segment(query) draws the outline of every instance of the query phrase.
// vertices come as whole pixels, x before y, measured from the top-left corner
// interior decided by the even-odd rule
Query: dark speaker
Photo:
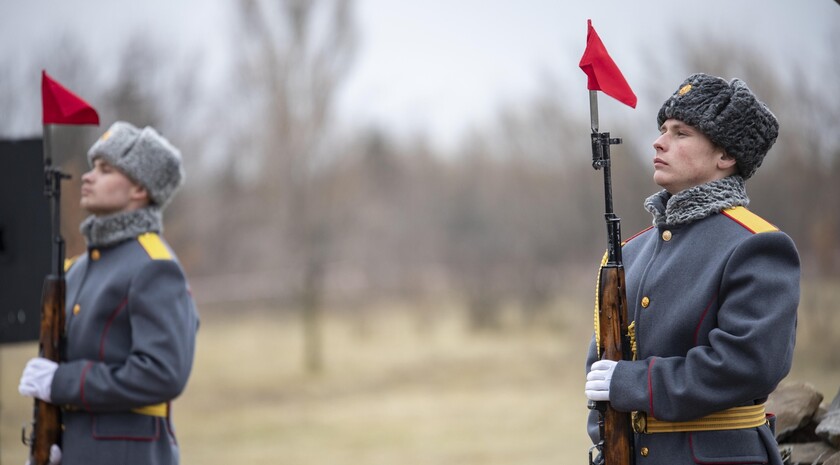
[[[52,245],[49,201],[44,194],[45,181],[42,139],[28,139],[12,141],[0,141],[0,343],[7,343],[37,340],[40,332],[40,313],[42,288],[45,277],[50,271]]]

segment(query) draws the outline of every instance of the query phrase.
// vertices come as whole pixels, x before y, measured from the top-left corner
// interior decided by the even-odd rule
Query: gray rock
[[[788,381],[781,383],[769,397],[766,406],[767,412],[776,414],[776,440],[781,442],[800,428],[808,424],[816,414],[824,397],[810,383]]]
[[[818,423],[812,420],[805,425],[786,435],[784,439],[784,443],[798,443],[817,442],[823,440],[822,436],[817,435],[815,430],[818,425]]]
[[[822,418],[815,430],[815,432],[818,436],[837,448],[840,448],[840,390],[828,408],[826,413]]]

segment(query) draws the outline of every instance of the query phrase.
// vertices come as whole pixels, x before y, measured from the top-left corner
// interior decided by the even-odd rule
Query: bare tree
[[[259,160],[259,173],[256,178],[263,201],[259,204],[276,243],[284,243],[277,250],[280,254],[265,251],[271,260],[293,262],[297,284],[297,300],[303,312],[306,339],[305,366],[309,372],[322,370],[320,317],[323,288],[332,238],[327,211],[317,208],[322,190],[316,190],[319,170],[329,157],[329,133],[335,93],[348,70],[355,48],[355,30],[351,0],[290,0],[279,2],[261,2],[257,0],[242,0],[238,5],[239,32],[243,73],[239,78],[238,85],[248,101],[257,104],[256,118],[249,119],[248,135],[256,140],[254,149]]]

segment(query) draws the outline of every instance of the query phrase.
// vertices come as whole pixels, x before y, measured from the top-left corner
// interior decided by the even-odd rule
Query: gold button
[[[646,447],[642,447],[640,451],[641,456],[646,457],[649,455],[649,449]]]
[[[79,304],[75,304],[73,308],[73,313],[74,315],[79,313],[81,309]]]
[[[667,230],[663,232],[661,238],[665,241],[670,241],[672,237],[672,234],[670,230]]]
[[[647,308],[648,307],[650,303],[650,299],[646,296],[644,297],[643,297],[641,301],[641,305],[643,308]]]
[[[90,256],[92,260],[96,261],[100,259],[101,255],[100,251],[98,249],[94,249],[90,252]]]

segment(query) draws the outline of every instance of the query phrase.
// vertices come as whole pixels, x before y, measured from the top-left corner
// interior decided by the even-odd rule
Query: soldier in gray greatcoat
[[[87,243],[87,252],[68,265],[66,303],[66,352],[60,364],[38,357],[27,362],[18,387],[21,395],[32,396],[62,407],[63,443],[52,447],[51,462],[69,465],[122,464],[178,464],[179,453],[172,422],[171,403],[184,389],[192,367],[198,318],[186,278],[177,258],[162,237],[162,212],[182,183],[184,175],[179,151],[150,127],[140,129],[124,122],[115,122],[91,148],[87,156],[92,169],[82,176],[81,206],[92,214],[80,226]]]
[[[609,401],[615,410],[633,413],[636,463],[653,465],[698,464],[782,464],[773,432],[773,416],[764,410],[764,401],[791,369],[799,296],[800,261],[794,243],[785,233],[749,210],[744,181],[753,175],[778,135],[778,120],[740,79],[727,80],[703,74],[691,75],[661,107],[657,119],[661,135],[654,143],[654,181],[664,189],[645,200],[645,207],[653,215],[653,226],[627,240],[623,248],[629,318],[632,322],[633,361],[598,360],[599,349],[594,339],[587,358],[585,395],[592,401]],[[594,443],[600,441],[595,412],[590,413],[589,434]]]

